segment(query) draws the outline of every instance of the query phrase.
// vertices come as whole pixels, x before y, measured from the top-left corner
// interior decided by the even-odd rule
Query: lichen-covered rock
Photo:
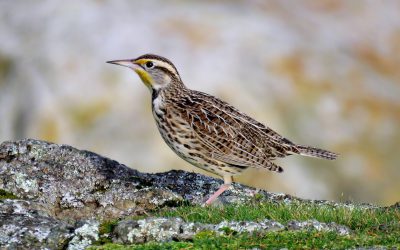
[[[7,214],[12,215],[14,214],[23,215],[27,217],[32,217],[38,215],[45,216],[49,216],[45,211],[41,210],[41,205],[35,202],[34,202],[23,200],[3,199],[5,200],[0,200],[0,214]]]
[[[306,221],[301,221],[303,222],[295,221],[290,221],[287,225],[287,229],[290,230],[310,230],[325,231],[329,231],[334,232],[340,235],[348,235],[352,232],[351,231],[348,227],[334,223],[323,223],[316,220],[310,220]]]
[[[322,223],[315,220],[303,222],[290,222],[285,226],[278,222],[266,219],[260,222],[244,221],[239,222],[235,221],[223,221],[218,224],[207,224],[190,222],[186,222],[179,218],[157,218],[152,217],[133,221],[130,219],[119,222],[114,231],[115,238],[115,242],[127,244],[151,242],[150,241],[162,242],[174,240],[192,240],[195,235],[202,231],[212,231],[217,235],[221,235],[234,232],[237,233],[252,233],[256,232],[261,233],[286,230],[329,231],[335,232],[341,235],[348,235],[351,231],[347,227],[333,223]]]
[[[90,152],[78,150],[69,146],[53,144],[35,140],[23,140],[16,142],[6,142],[0,145],[0,188],[13,193],[19,197],[41,204],[42,210],[53,217],[69,221],[92,218],[115,218],[134,214],[138,211],[142,212],[182,201],[181,196],[165,187],[152,185],[145,175],[109,159]]]
[[[18,214],[10,214],[0,213],[0,245],[1,249],[63,249],[68,243],[71,237],[72,237],[73,227],[62,221],[51,218],[38,215]]]
[[[89,220],[82,223],[77,227],[74,231],[73,237],[69,243],[68,246],[67,250],[77,250],[84,249],[99,239],[99,222],[95,220]]]
[[[224,232],[224,229],[228,228],[230,230],[228,231],[233,231],[238,233],[242,233],[247,232],[245,233],[261,232],[280,231],[285,229],[285,228],[281,223],[267,219],[259,222],[245,221],[238,222],[234,221],[228,222],[229,221],[224,221],[216,225],[214,229],[216,232],[220,232],[220,234]]]
[[[0,200],[0,249],[62,249],[66,248],[70,250],[76,250],[83,249],[90,245],[99,238],[99,222],[95,220],[91,220],[78,222],[74,226],[67,223],[50,217],[41,210],[35,209],[36,203],[22,200],[13,200],[7,199],[5,200]]]
[[[140,220],[126,220],[119,222],[114,231],[116,238],[116,242],[129,243],[143,243],[151,241],[162,242],[169,241],[173,239],[178,237],[181,232],[181,227],[184,222],[181,218],[148,218]]]
[[[151,241],[162,242],[174,240],[191,240],[198,232],[205,231],[213,231],[218,234],[224,234],[225,230],[228,228],[233,231],[242,232],[269,231],[269,229],[276,230],[282,230],[284,227],[278,223],[271,227],[265,226],[268,224],[272,225],[274,223],[232,222],[222,222],[216,225],[190,222],[185,222],[180,218],[159,218],[152,217],[138,220],[124,220],[118,223],[114,231],[115,237],[115,241],[126,244],[150,242]]]
[[[67,223],[50,217],[40,209],[40,207],[37,203],[28,201],[6,199],[4,200],[0,200],[0,249],[60,249],[66,246],[73,235],[74,227]]]

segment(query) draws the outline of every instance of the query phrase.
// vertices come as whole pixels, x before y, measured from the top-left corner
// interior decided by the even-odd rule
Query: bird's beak
[[[127,67],[132,69],[136,72],[147,87],[152,88],[153,80],[150,74],[141,66],[139,61],[134,60],[130,59],[127,59],[123,60],[119,60],[107,61],[107,63],[109,63]]]
[[[141,68],[137,63],[134,62],[136,61],[129,59],[125,59],[123,60],[119,60],[107,61],[107,63],[123,66],[128,67],[134,70]]]

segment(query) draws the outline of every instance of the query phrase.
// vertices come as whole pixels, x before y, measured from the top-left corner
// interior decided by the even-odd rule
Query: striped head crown
[[[151,90],[155,90],[157,91],[170,85],[171,84],[182,84],[180,76],[176,68],[171,61],[163,57],[157,55],[151,54],[146,54],[134,59],[129,59],[109,61],[106,63],[110,63],[114,64],[128,67],[134,70],[139,76],[145,85]]]

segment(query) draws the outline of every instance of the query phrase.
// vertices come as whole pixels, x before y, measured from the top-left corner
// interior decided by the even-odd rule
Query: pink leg
[[[232,181],[232,177],[230,176],[224,176],[224,183],[210,198],[206,201],[206,205],[209,205],[225,191],[231,186]]]
[[[230,184],[223,184],[210,198],[206,201],[206,205],[209,205],[225,191],[230,188]]]

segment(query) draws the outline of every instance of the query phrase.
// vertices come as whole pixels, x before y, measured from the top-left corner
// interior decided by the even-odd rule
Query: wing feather
[[[219,161],[234,165],[259,168],[266,168],[277,171],[283,171],[269,162],[277,157],[283,157],[292,153],[294,144],[271,129],[242,113],[230,105],[216,98],[201,92],[194,92],[190,97],[186,96],[182,96],[180,102],[186,104],[184,107],[178,106],[186,115],[186,119],[197,136],[202,145],[209,150],[209,156]]]

